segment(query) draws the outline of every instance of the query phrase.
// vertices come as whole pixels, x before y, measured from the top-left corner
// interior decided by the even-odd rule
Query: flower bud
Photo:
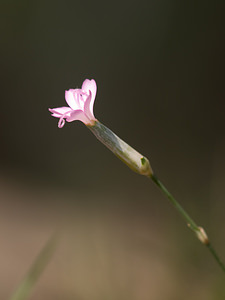
[[[201,242],[202,243],[206,245],[210,244],[209,243],[209,240],[207,235],[205,231],[202,227],[198,227],[198,231],[197,229],[196,234],[198,238]]]

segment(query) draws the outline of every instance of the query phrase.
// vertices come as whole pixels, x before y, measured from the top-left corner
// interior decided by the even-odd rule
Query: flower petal
[[[73,110],[80,109],[80,106],[78,100],[76,96],[78,95],[76,94],[75,94],[73,89],[69,89],[71,90],[66,90],[65,93],[65,99],[67,103]]]
[[[89,118],[88,118],[82,110],[74,110],[67,118],[66,116],[66,121],[69,122],[71,122],[77,120],[81,121],[85,124],[89,124],[90,122]]]
[[[89,101],[89,109],[91,116],[88,117],[94,116],[93,112],[93,108],[96,95],[97,90],[97,86],[95,80],[93,79],[91,80],[87,79],[83,82],[82,86],[82,90],[86,91],[89,95],[89,90],[91,93],[91,99],[89,99],[87,98],[86,102]]]
[[[90,93],[85,102],[84,107],[84,112],[90,120],[95,120],[95,118],[93,112],[92,97],[92,93],[90,90]]]
[[[92,95],[93,98],[95,99],[96,94],[97,90],[97,86],[95,80],[93,79],[91,80],[87,79],[83,82],[82,86],[82,90],[87,91],[85,92],[89,92],[89,90],[91,91]]]
[[[69,107],[59,107],[57,108],[50,109],[49,107],[49,110],[52,114],[52,116],[56,117],[60,117],[59,118],[64,114],[73,110]]]

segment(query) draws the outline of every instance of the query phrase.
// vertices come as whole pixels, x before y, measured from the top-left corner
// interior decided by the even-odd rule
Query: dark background
[[[0,61],[1,68],[0,153],[1,166],[0,177],[0,212],[1,272],[1,297],[7,298],[23,277],[32,262],[52,232],[60,229],[63,237],[53,260],[38,284],[31,299],[150,299],[222,299],[225,293],[222,273],[210,255],[186,227],[185,223],[151,182],[133,173],[96,140],[89,130],[80,122],[67,123],[63,129],[58,129],[56,119],[51,118],[48,108],[65,106],[64,93],[66,89],[80,87],[85,78],[95,78],[98,88],[94,110],[96,118],[148,158],[157,175],[197,222],[205,228],[221,257],[225,260],[224,230],[225,226],[224,179],[225,123],[224,118],[225,40],[224,29],[225,25],[223,1],[20,1],[1,1],[1,38]]]

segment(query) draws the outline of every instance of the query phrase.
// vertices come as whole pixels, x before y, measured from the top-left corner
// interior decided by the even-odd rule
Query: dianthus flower
[[[97,88],[96,82],[92,79],[93,80],[86,79],[83,83],[81,89],[70,89],[65,91],[65,100],[69,106],[65,107],[61,107],[50,109],[49,110],[52,114],[53,117],[59,118],[58,127],[61,128],[65,125],[65,121],[70,122],[77,120],[82,121],[85,125],[89,125],[93,124],[96,120],[94,116],[93,109]]]

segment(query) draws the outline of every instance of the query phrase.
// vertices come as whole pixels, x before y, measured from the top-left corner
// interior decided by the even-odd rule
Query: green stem
[[[10,299],[11,300],[24,300],[28,299],[31,292],[42,273],[46,267],[51,258],[56,247],[57,239],[57,235],[53,235],[49,240],[41,251],[23,280],[13,294]]]
[[[223,263],[219,257],[215,250],[212,246],[211,243],[209,243],[206,245],[213,256],[223,271],[225,272],[225,267]]]
[[[187,213],[183,208],[175,199],[172,195],[167,189],[161,182],[153,173],[151,176],[149,176],[152,180],[167,197],[171,203],[177,210],[187,223],[188,227],[194,232],[199,240],[205,245],[206,245],[209,250],[223,271],[225,272],[225,267],[218,255],[212,246],[208,238],[206,233],[202,227],[199,227]]]
[[[199,227],[197,225],[186,212],[183,208],[175,199],[172,195],[160,181],[155,175],[152,175],[151,178],[153,181],[167,197],[175,208],[176,208],[183,218],[184,218],[188,225],[194,232],[199,231]]]

